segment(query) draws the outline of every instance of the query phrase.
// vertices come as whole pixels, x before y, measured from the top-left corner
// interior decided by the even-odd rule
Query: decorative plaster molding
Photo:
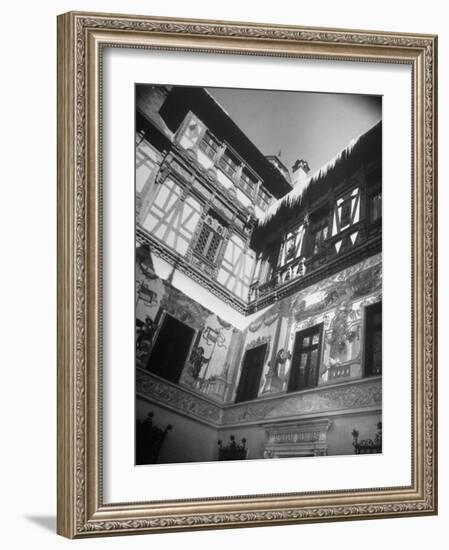
[[[262,400],[257,400],[243,404],[229,406],[224,409],[222,424],[227,425],[278,419],[304,416],[317,413],[325,413],[358,409],[361,410],[375,406],[380,408],[382,400],[382,384],[380,378],[370,380],[364,379],[337,385],[331,388],[327,386],[292,394],[284,394]]]
[[[332,423],[328,418],[324,419],[271,424],[264,426],[267,437],[264,446],[264,458],[276,458],[292,456],[320,456],[327,455],[328,444],[327,443],[327,433]]]
[[[206,422],[209,425],[216,426],[220,425],[222,416],[222,409],[218,406],[201,397],[161,379],[141,369],[136,369],[136,393],[158,405],[167,406],[182,414],[190,416]]]
[[[279,421],[294,417],[299,419],[314,414],[344,413],[349,410],[353,412],[371,412],[373,408],[381,409],[382,397],[382,382],[380,378],[364,379],[339,384],[333,387],[327,386],[301,392],[268,396],[241,404],[221,405],[210,401],[202,395],[175,385],[163,380],[149,372],[141,369],[137,369],[136,380],[136,390],[139,395],[162,406],[166,406],[183,414],[190,415],[212,426],[223,428],[237,424],[259,423],[267,421]]]

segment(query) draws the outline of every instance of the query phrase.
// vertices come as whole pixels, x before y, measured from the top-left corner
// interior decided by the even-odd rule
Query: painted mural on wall
[[[294,350],[295,337],[298,332],[322,324],[322,341],[319,367],[318,386],[361,377],[363,373],[362,364],[363,342],[363,312],[365,307],[381,300],[382,287],[381,256],[377,255],[372,257],[287,298],[271,307],[248,325],[245,336],[245,347],[252,339],[270,336],[273,342],[271,355],[264,366],[259,395],[286,392]]]
[[[381,259],[379,255],[368,259],[289,297],[278,302],[248,324],[243,333],[174,287],[169,279],[163,280],[154,273],[148,248],[139,245],[136,255],[136,360],[138,366],[145,368],[155,339],[162,312],[167,313],[195,330],[195,335],[191,350],[178,383],[222,402],[234,399],[245,354],[249,350],[260,345],[267,344],[259,387],[259,396],[283,393],[287,392],[294,353],[296,333],[321,324],[322,329],[317,386],[358,378],[363,375],[362,363],[363,349],[363,311],[366,306],[381,300]]]
[[[230,324],[173,286],[169,279],[164,280],[157,276],[152,265],[151,256],[148,246],[139,245],[136,250],[136,363],[139,368],[146,368],[163,314],[168,314],[193,329],[195,333],[191,350],[183,370],[179,383],[195,391],[207,394],[214,399],[223,400],[232,376],[230,359],[234,348],[238,343],[239,331]]]
[[[323,356],[320,374],[321,381],[326,382],[336,378],[355,377],[362,374],[361,365],[361,325],[362,317],[360,304],[355,304],[349,299],[344,299],[335,306],[334,310],[327,314],[324,342]]]

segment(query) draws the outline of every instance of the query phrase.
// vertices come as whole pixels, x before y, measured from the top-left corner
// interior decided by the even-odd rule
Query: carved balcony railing
[[[259,297],[265,296],[266,295],[270,293],[277,288],[276,279],[272,279],[260,285],[258,289],[259,291]]]
[[[251,284],[249,292],[249,301],[251,302],[267,295],[279,288],[284,287],[293,281],[302,278],[306,272],[306,264],[304,256],[292,261],[278,269],[270,280],[265,283],[259,285],[258,282]]]
[[[341,365],[333,365],[328,368],[328,379],[329,381],[338,379],[342,378],[346,378],[351,376],[351,364],[345,364]]]
[[[277,270],[275,274],[276,286],[281,286],[290,282],[291,280],[302,277],[306,274],[306,262],[305,258],[301,256],[293,261],[288,262],[288,263]]]
[[[337,260],[350,262],[363,257],[367,254],[377,253],[381,248],[381,219],[374,222],[369,222],[362,221],[355,224],[335,235],[328,238],[321,243],[320,248],[308,257],[300,257],[275,270],[270,280],[262,284],[256,281],[249,288],[249,303],[253,304],[259,300],[263,299],[264,303],[279,291],[284,291],[291,286],[295,287],[302,279],[307,280],[311,274],[330,271]]]

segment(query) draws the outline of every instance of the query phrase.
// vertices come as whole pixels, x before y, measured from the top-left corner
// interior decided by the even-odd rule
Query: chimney
[[[294,189],[299,187],[301,191],[305,188],[306,183],[310,169],[308,162],[302,159],[297,159],[292,168],[293,175],[292,178],[292,183]]]

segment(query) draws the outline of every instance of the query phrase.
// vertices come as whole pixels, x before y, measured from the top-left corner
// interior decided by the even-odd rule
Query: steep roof
[[[311,207],[332,189],[341,184],[357,172],[361,167],[365,167],[376,160],[381,167],[382,147],[382,122],[379,122],[364,134],[353,140],[341,151],[337,155],[308,178],[304,186],[294,188],[283,197],[273,203],[264,215],[260,217],[252,235],[252,246],[257,249],[265,243],[274,234],[297,218],[299,219]]]
[[[218,139],[225,141],[238,152],[241,156],[259,175],[263,180],[265,186],[276,198],[280,198],[291,190],[291,185],[276,167],[272,164],[246,135],[223,108],[204,88],[181,86],[173,86],[159,112],[170,131],[175,132],[183,120],[189,110],[195,113]]]

